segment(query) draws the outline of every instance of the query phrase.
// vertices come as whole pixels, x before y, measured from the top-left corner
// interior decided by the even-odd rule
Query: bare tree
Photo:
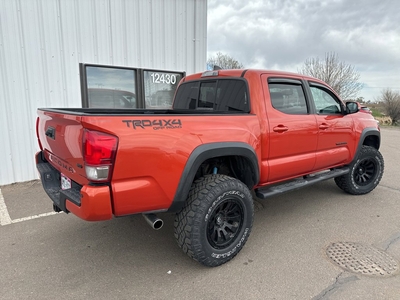
[[[385,112],[392,120],[392,124],[394,125],[398,121],[400,121],[400,93],[387,88],[387,89],[382,90],[381,95],[378,99],[378,101],[383,103],[383,106],[385,110]]]
[[[306,60],[303,67],[298,71],[302,74],[311,76],[319,79],[325,82],[329,85],[339,94],[342,99],[347,100],[352,98],[356,98],[357,94],[363,87],[362,83],[358,82],[360,75],[355,71],[353,66],[344,62],[339,61],[337,54],[330,52],[325,54],[325,59],[321,60],[320,58],[311,58]]]
[[[226,54],[221,54],[223,53],[219,52],[214,56],[210,57],[207,61],[207,64],[212,67],[216,66],[221,68],[224,69],[241,69],[245,66],[239,62],[235,59]]]

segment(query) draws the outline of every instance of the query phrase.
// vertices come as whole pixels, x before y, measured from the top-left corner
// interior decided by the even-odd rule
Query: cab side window
[[[211,80],[191,81],[182,83],[177,90],[173,107],[175,109],[187,109],[204,110],[224,112],[250,113],[250,106],[248,98],[248,90],[245,80],[241,79],[223,79]]]
[[[308,114],[308,109],[306,103],[304,92],[301,85],[294,84],[278,83],[268,83],[269,89],[272,106],[276,109],[286,114]]]
[[[339,100],[332,94],[329,91],[317,86],[310,86],[310,87],[315,105],[317,114],[341,114],[341,110],[342,110]]]

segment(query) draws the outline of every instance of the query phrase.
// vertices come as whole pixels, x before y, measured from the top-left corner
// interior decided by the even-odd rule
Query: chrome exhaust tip
[[[142,214],[146,221],[154,230],[158,230],[162,228],[163,224],[163,220],[159,218],[154,214]]]

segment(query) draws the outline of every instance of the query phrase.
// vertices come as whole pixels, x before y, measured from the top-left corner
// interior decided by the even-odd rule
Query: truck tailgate
[[[81,116],[77,115],[72,115],[41,110],[39,108],[38,115],[37,134],[45,157],[56,169],[72,180],[82,185],[88,183],[85,174],[84,164],[82,152],[82,143],[83,127],[81,123]]]

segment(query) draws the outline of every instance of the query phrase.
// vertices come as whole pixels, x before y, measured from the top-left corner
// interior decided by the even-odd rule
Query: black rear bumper
[[[66,208],[66,201],[67,199],[72,202],[78,206],[82,205],[81,204],[81,196],[80,191],[81,187],[74,182],[72,188],[67,190],[61,190],[61,176],[60,172],[48,163],[45,159],[43,155],[42,150],[36,154],[36,166],[39,173],[43,188],[47,194],[53,202],[55,211],[62,211],[66,213],[70,213]]]

